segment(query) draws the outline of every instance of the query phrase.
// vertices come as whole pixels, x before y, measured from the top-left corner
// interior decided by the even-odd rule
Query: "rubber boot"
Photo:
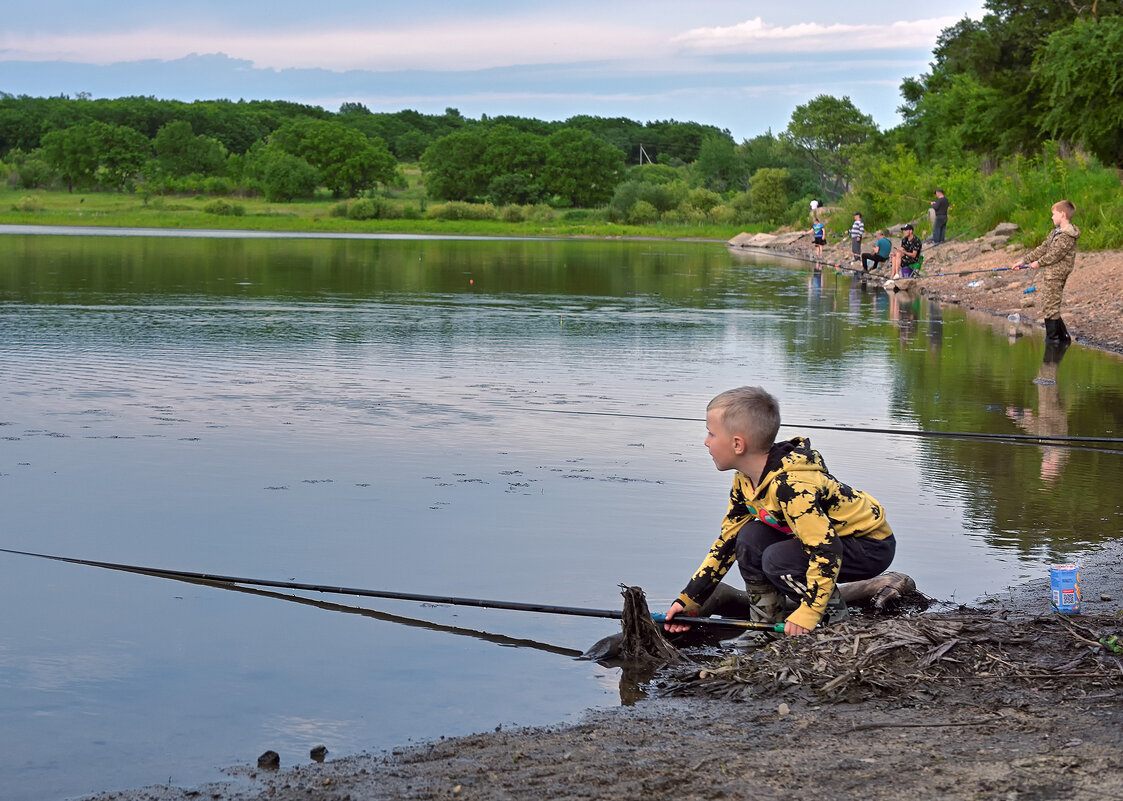
[[[1071,343],[1071,339],[1066,326],[1062,318],[1045,319],[1046,338],[1046,342],[1055,344],[1066,345]]]
[[[770,583],[746,583],[746,592],[749,598],[749,619],[753,622],[775,623],[780,622],[782,614],[782,598],[778,589]],[[747,630],[737,637],[721,641],[721,645],[741,649],[755,648],[773,641],[775,633],[761,630]]]
[[[1062,344],[1070,344],[1072,340],[1067,329],[1067,327],[1062,318],[1058,317],[1056,320],[1056,335]]]

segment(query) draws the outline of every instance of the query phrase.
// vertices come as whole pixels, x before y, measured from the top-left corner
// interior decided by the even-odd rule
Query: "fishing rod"
[[[190,578],[173,579],[197,586],[203,586],[314,607],[323,610],[363,616],[384,622],[436,632],[468,637],[506,647],[529,648],[568,657],[579,657],[585,652],[525,638],[519,638],[472,629],[436,623],[430,621],[382,612],[363,607],[350,606],[329,601],[284,593],[269,589]]]
[[[1023,269],[1032,269],[1028,267],[998,267],[998,268],[958,271],[959,272],[936,273],[927,274],[918,276],[922,278],[927,277],[940,277],[953,276],[955,277],[983,273],[1018,270]]]
[[[802,261],[820,265],[826,265],[836,267],[840,266],[824,260],[801,256],[789,253],[785,251],[747,246],[728,245],[730,248],[739,251],[749,251],[761,254],[769,255],[774,257]]]
[[[788,427],[861,433],[874,433],[936,438],[971,439],[996,440],[1000,441],[1009,440],[1017,442],[1074,443],[1078,445],[1095,444],[1123,444],[1123,438],[1018,434],[997,434],[973,432],[948,432],[907,429],[860,427],[802,423],[781,423],[781,427]],[[699,418],[651,415],[617,412],[590,411],[521,407],[515,410],[523,411],[595,416],[601,416],[705,423],[704,419]]]
[[[0,548],[0,552],[177,580],[268,587],[324,593],[462,606],[613,619],[622,619],[623,610],[611,610],[429,595],[273,580],[221,575],[124,564],[67,557],[4,548]],[[718,626],[783,632],[784,623],[767,623],[718,617],[698,618],[685,616],[673,618],[676,623],[705,626]],[[653,621],[662,623],[667,620],[663,614],[652,614]]]

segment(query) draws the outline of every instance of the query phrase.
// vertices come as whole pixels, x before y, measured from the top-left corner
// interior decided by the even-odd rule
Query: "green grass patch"
[[[228,198],[229,208],[238,207],[242,213],[217,211],[214,197],[144,197],[134,194],[95,192],[35,191],[0,189],[0,224],[19,224],[187,229],[270,230],[287,232],[392,233],[497,236],[565,236],[729,239],[742,231],[761,227],[707,223],[627,225],[607,221],[599,210],[555,210],[544,207],[519,207],[515,215],[490,206],[485,219],[482,207],[444,215],[437,204],[422,204],[423,197],[403,190],[399,197],[390,192],[375,205],[389,209],[390,218],[354,219],[339,211],[340,201],[329,196],[283,204],[270,203],[261,198]],[[362,199],[347,201],[346,209],[362,203]],[[443,218],[428,216],[435,205]]]

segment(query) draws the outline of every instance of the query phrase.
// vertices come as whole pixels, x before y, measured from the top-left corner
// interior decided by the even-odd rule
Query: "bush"
[[[721,204],[722,197],[715,192],[704,188],[698,188],[690,191],[687,195],[685,203],[690,207],[699,210],[704,213]]]
[[[637,203],[644,202],[653,207],[657,212],[661,213],[677,207],[686,194],[685,185],[680,182],[656,184],[639,181],[625,181],[617,186],[609,206],[609,219],[621,222],[630,222]]]
[[[212,195],[229,195],[233,194],[235,188],[233,183],[230,179],[220,176],[210,176],[205,178],[204,183],[204,188],[206,193]]]
[[[645,224],[653,222],[659,218],[660,214],[659,210],[652,204],[645,200],[638,200],[632,207],[627,219],[627,222],[631,224]]]
[[[414,205],[407,205],[402,208],[402,212],[401,214],[402,218],[409,220],[417,220],[422,219],[422,214]]]
[[[364,220],[375,219],[379,217],[380,207],[377,201],[370,198],[361,198],[351,203],[347,210],[347,215],[348,219],[357,220]]]
[[[348,215],[348,207],[349,205],[347,201],[340,201],[330,208],[328,213],[330,217],[339,218],[346,218]]]
[[[202,208],[203,213],[226,216],[242,216],[246,213],[244,207],[240,204],[235,203],[223,198],[216,198],[205,203]]]
[[[16,167],[19,186],[24,189],[46,188],[54,181],[55,173],[47,163],[35,157],[29,157]]]
[[[35,196],[23,196],[19,201],[12,206],[13,211],[22,212],[30,212],[34,213],[42,211],[42,204],[39,198]]]
[[[558,213],[555,209],[548,205],[543,203],[539,203],[530,208],[528,212],[528,219],[535,222],[548,222],[557,218]]]
[[[497,220],[496,208],[490,203],[477,204],[460,201],[452,201],[447,203],[431,205],[428,210],[427,216],[432,219],[455,220]]]
[[[505,222],[522,222],[526,220],[527,212],[524,206],[512,204],[501,207],[499,214],[501,220]]]

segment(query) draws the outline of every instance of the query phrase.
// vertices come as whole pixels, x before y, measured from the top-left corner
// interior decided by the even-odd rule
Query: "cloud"
[[[769,25],[760,16],[734,25],[691,29],[671,40],[688,52],[711,54],[776,52],[813,52],[849,50],[932,48],[941,30],[956,23],[956,17],[943,17],[881,24],[871,23],[800,23],[787,26]]]
[[[276,69],[318,67],[335,70],[481,69],[522,64],[548,64],[607,58],[635,58],[666,47],[666,35],[636,29],[623,36],[618,28],[569,22],[495,19],[394,28],[364,27],[315,30],[197,32],[159,28],[91,34],[35,34],[0,32],[0,60],[42,61],[61,60],[100,64],[149,59],[171,60],[195,53],[229,53],[252,62],[256,67]]]

